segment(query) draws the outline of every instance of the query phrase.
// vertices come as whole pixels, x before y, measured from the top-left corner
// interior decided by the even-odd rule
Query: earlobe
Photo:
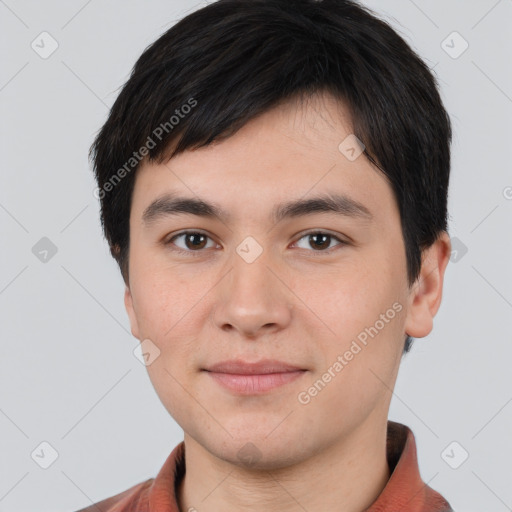
[[[422,265],[420,273],[414,285],[412,286],[409,298],[409,304],[405,326],[405,332],[409,335],[415,338],[419,338],[427,336],[431,331],[433,327],[433,319],[437,312],[441,303],[443,287],[444,275],[451,253],[451,244],[449,234],[443,231],[434,244],[425,250],[422,255]]]
[[[139,333],[138,323],[133,304],[133,299],[128,285],[126,285],[125,288],[124,298],[125,308],[127,312],[129,318],[131,329],[132,335],[136,338],[140,340]]]

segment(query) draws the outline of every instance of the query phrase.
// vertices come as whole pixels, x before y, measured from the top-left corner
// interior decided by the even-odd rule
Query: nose
[[[233,331],[245,338],[255,339],[284,329],[290,324],[292,316],[292,301],[293,295],[284,283],[283,276],[279,276],[279,272],[263,254],[250,264],[235,253],[232,259],[232,269],[219,284],[214,311],[214,322],[216,326],[226,332]]]

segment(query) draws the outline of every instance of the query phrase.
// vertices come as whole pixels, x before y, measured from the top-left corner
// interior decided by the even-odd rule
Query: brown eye
[[[304,235],[300,238],[297,244],[302,240],[306,240],[306,247],[300,247],[308,249],[312,248],[315,250],[312,252],[328,252],[337,245],[345,245],[346,242],[331,234],[324,232],[319,231],[317,232],[311,232]],[[339,242],[339,243],[334,246],[330,246],[333,240]]]
[[[307,236],[309,236],[309,240],[310,244],[316,248],[321,249],[325,249],[329,247],[331,239],[331,236],[326,234],[311,234]]]
[[[207,247],[207,243],[210,238],[206,235],[200,232],[183,232],[176,235],[169,240],[165,245],[176,245],[178,251],[185,252],[199,252],[203,249]],[[180,244],[175,242],[180,239]]]
[[[205,242],[207,237],[201,234],[197,233],[189,233],[184,236],[185,245],[190,249],[202,249],[206,244]]]

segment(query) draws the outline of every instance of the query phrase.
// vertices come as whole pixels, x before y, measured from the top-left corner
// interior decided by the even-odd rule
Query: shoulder
[[[148,500],[148,492],[155,478],[152,478],[137,484],[122,492],[86,507],[75,512],[144,512],[149,511]]]

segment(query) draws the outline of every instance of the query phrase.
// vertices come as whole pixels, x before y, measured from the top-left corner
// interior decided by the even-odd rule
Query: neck
[[[209,452],[185,433],[185,460],[186,474],[176,491],[180,512],[200,510],[231,512],[274,511],[286,512],[309,510],[321,510],[327,512],[362,512],[375,501],[386,485],[390,475],[386,455],[387,422],[381,422],[378,426],[368,422],[349,436],[312,457],[292,466],[269,470],[256,470],[244,468],[220,459]]]

